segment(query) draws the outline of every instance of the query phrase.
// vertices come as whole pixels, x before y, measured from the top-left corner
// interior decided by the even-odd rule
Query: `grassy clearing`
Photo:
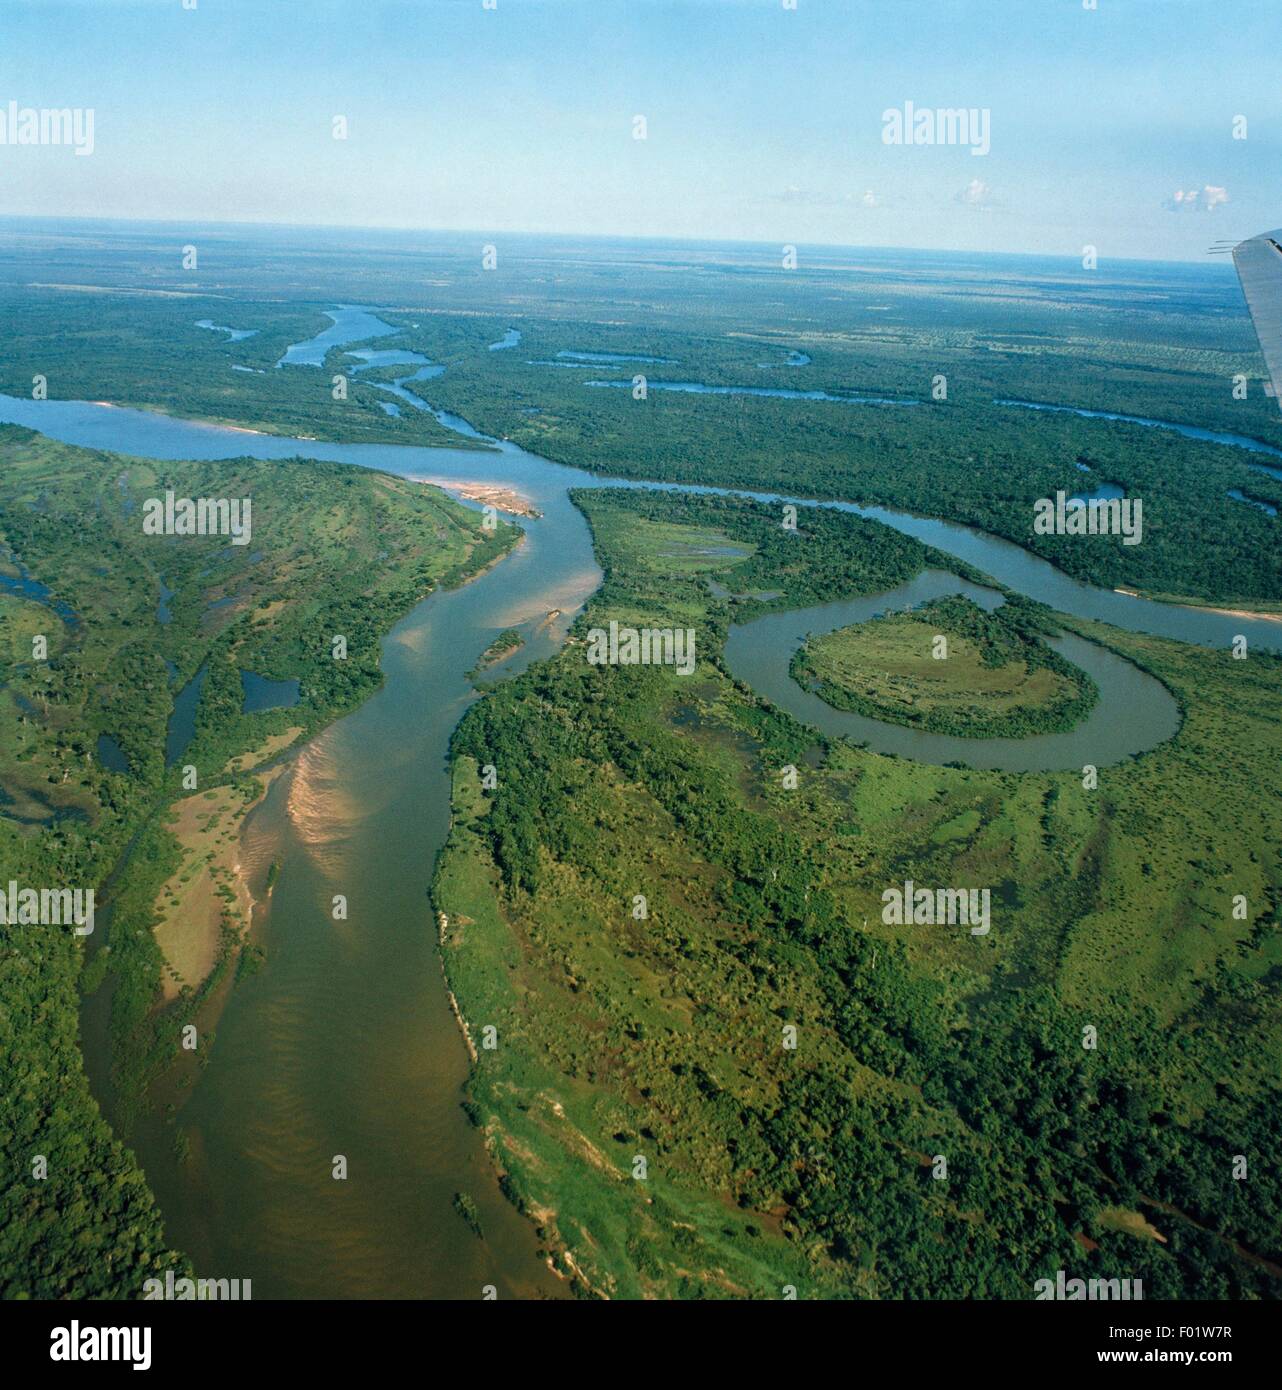
[[[1018,736],[1067,728],[1078,722],[1094,703],[1093,682],[1001,611],[988,615],[964,599],[952,597],[911,613],[890,614],[809,640],[794,658],[792,672],[831,705],[910,727],[971,737]]]

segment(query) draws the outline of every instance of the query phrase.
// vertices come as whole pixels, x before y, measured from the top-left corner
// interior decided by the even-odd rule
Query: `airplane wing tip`
[[[1273,394],[1282,410],[1282,230],[1259,234],[1240,242],[1232,248],[1233,259],[1266,365]]]

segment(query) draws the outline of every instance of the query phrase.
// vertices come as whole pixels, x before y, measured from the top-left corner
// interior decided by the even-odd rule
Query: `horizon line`
[[[588,241],[613,241],[651,243],[659,245],[757,247],[781,245],[774,240],[716,237],[689,237],[654,234],[641,235],[609,232],[508,230],[500,233],[473,227],[428,227],[393,225],[378,226],[348,223],[281,222],[258,219],[241,220],[162,217],[135,218],[86,214],[0,213],[0,224],[19,221],[42,222],[103,223],[126,226],[154,227],[185,226],[220,228],[396,234],[544,238],[576,238]],[[952,247],[875,244],[799,240],[792,245],[844,251],[889,251],[986,257],[1010,256],[1058,260],[1079,261],[1080,257],[1074,253],[1042,251],[978,250]],[[1206,251],[1198,258],[1167,258],[1111,255],[1098,257],[1101,266],[1105,261],[1135,264],[1213,267],[1224,263]]]

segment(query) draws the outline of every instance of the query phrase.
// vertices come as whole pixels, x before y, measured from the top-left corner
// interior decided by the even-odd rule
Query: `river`
[[[268,867],[279,863],[268,910],[255,912],[255,935],[266,947],[267,965],[220,999],[216,1046],[188,1089],[173,1093],[192,1152],[185,1163],[175,1158],[172,1125],[156,1112],[128,1135],[160,1203],[169,1240],[189,1253],[205,1277],[252,1278],[255,1297],[478,1297],[488,1283],[503,1297],[559,1296],[565,1289],[536,1257],[535,1229],[503,1199],[480,1140],[458,1105],[469,1064],[441,979],[427,888],[449,822],[448,739],[475,693],[465,674],[501,630],[523,625],[527,645],[501,668],[510,673],[554,653],[601,577],[585,520],[567,497],[570,487],[648,487],[557,465],[503,442],[490,452],[286,439],[83,402],[29,401],[0,395],[0,417],[71,444],[158,459],[314,456],[442,482],[497,482],[528,496],[543,516],[522,521],[525,540],[507,559],[459,590],[432,594],[396,625],[383,644],[384,687],[301,750],[245,825],[242,859],[258,897],[265,898]],[[1157,682],[1100,647],[1069,636],[1060,650],[1092,672],[1102,690],[1088,758],[1078,744],[1085,728],[1039,740],[951,740],[869,720],[839,728],[888,751],[987,766],[1074,766],[1128,756],[1175,732],[1173,700]],[[881,520],[1062,611],[1194,642],[1225,645],[1239,632],[1261,647],[1282,646],[1282,626],[1224,614],[1157,604],[1083,585],[1015,545],[963,526],[877,507],[822,503]],[[893,593],[764,617],[731,632],[727,662],[765,693],[821,727],[861,718],[825,707],[785,677],[790,645],[800,635],[959,588],[992,607],[996,593],[930,570]],[[85,999],[81,1034],[91,1084],[110,1118],[115,1110],[107,1074],[108,987]],[[368,311],[345,306],[331,330],[285,354],[283,369],[321,365],[325,348],[387,335]],[[485,1238],[478,1239],[452,1206],[458,1191],[475,1200]],[[333,923],[328,904],[339,891],[349,897],[349,921]],[[435,417],[475,438],[468,422],[436,410]],[[330,1164],[342,1153],[350,1177],[335,1182]]]

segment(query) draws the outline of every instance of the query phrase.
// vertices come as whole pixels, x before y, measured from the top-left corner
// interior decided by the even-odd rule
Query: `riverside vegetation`
[[[507,628],[485,649],[473,670],[468,673],[470,677],[478,677],[520,649],[524,642],[522,634],[516,628]]]
[[[928,767],[819,738],[733,681],[719,658],[728,625],[763,611],[891,587],[926,565],[965,569],[869,521],[809,513],[792,545],[769,509],[710,499],[596,493],[582,497],[607,581],[579,622],[696,627],[698,673],[587,666],[581,645],[505,681],[470,710],[454,742],[454,830],[433,888],[451,923],[441,949],[466,1019],[500,1039],[480,1053],[467,1106],[556,1265],[580,1293],[799,1296],[1026,1297],[1049,1270],[1143,1278],[1148,1296],[1277,1296],[1282,1201],[1275,1172],[1278,1032],[1278,660],[1252,651],[1249,660],[1055,616],[1050,621],[1110,646],[1166,682],[1184,715],[1177,738],[1099,778]],[[717,483],[896,505],[989,528],[1093,582],[1211,603],[1282,607],[1277,519],[1226,494],[1282,502],[1270,457],[1142,426],[1002,407],[1005,397],[1145,415],[1282,443],[1282,421],[1261,391],[1258,352],[1231,275],[995,258],[923,265],[892,253],[812,250],[786,275],[771,250],[570,246],[506,238],[498,271],[482,274],[470,249],[372,236],[285,253],[269,232],[220,234],[184,274],[162,230],[105,247],[97,231],[62,228],[56,285],[38,231],[0,246],[1,392],[103,400],[317,438],[476,446],[411,407],[389,418],[375,385],[406,370],[371,367],[334,403],[328,381],[354,361],[333,349],[319,372],[271,365],[339,303],[371,303],[398,332],[375,346],[416,350],[446,370],[407,389],[550,458],[621,476]],[[178,779],[162,753],[176,690],[207,670],[185,760],[231,799],[257,796],[262,750],[351,706],[379,677],[360,657],[345,688],[310,665],[309,617],[367,618],[361,652],[424,585],[456,578],[502,551],[461,509],[393,481],[326,464],[144,464],[64,448],[6,429],[0,510],[13,551],[86,621],[82,631],[16,591],[0,597],[10,717],[0,757],[6,863],[112,884],[83,985],[114,971],[118,1088],[135,1097],[173,1052],[150,1018],[163,966],[149,929],[180,850],[167,827]],[[77,1059],[75,943],[46,932],[0,966],[3,1044],[24,1049],[3,1113],[5,1160],[25,1175],[35,1141],[64,1155],[63,1169],[5,1194],[4,1292],[130,1292],[168,1261],[146,1185],[89,1100]],[[186,572],[137,551],[120,509],[168,480],[182,492],[254,493],[257,558],[192,540]],[[1144,498],[1144,545],[1032,535],[1033,501],[1086,478]],[[993,887],[990,935],[882,925],[880,892],[905,879]],[[647,378],[916,399],[906,407],[590,387]],[[237,669],[301,683],[294,708],[242,715]],[[49,670],[29,670],[32,634],[51,632]],[[194,325],[201,317],[257,332],[235,343]],[[95,758],[96,735],[113,740],[127,774]],[[191,987],[156,1017],[180,1020],[199,1002]],[[170,625],[154,622],[161,582],[175,590]],[[662,363],[567,360],[565,353],[664,358]],[[380,556],[373,515],[405,543]],[[876,623],[842,639],[856,660]],[[520,345],[487,351],[515,325]]]
[[[363,295],[398,332],[373,343],[379,349],[412,349],[444,367],[444,374],[406,385],[411,394],[555,461],[629,478],[720,484],[888,505],[965,522],[1011,539],[1088,582],[1164,597],[1268,609],[1282,607],[1281,521],[1230,492],[1282,507],[1282,480],[1251,465],[1282,467],[1282,459],[1137,424],[1000,405],[1010,399],[1117,412],[1249,436],[1282,450],[1282,420],[1263,390],[1259,351],[1230,266],[1187,270],[1122,263],[1087,273],[1068,261],[989,257],[981,274],[965,257],[939,257],[927,270],[906,254],[814,249],[789,273],[766,248],[719,249],[714,259],[690,247],[637,257],[611,242],[569,248],[555,278],[546,276],[547,242],[514,236],[498,270],[485,274],[469,251],[430,243],[409,257],[362,243],[357,283],[350,254],[327,246],[299,264],[245,232],[241,241],[220,238],[214,278],[178,271],[164,242],[68,255],[68,269],[92,284],[34,285],[28,252],[0,250],[0,304],[8,334],[0,391],[29,396],[37,372],[55,399],[101,399],[320,438],[482,447],[411,407],[386,417],[377,387],[410,369],[376,366],[351,377],[351,399],[333,402],[329,378],[355,361],[335,348],[320,371],[272,367],[286,346],[328,325],[321,309]],[[1084,485],[1081,468],[1144,501],[1144,544],[1118,547],[1105,538],[1034,535],[1034,502]],[[910,407],[662,391],[664,380],[918,401]],[[193,324],[207,318],[258,332],[236,343]],[[628,386],[638,372],[654,387],[639,401],[630,389],[595,389],[592,380]],[[515,323],[519,347],[487,351]],[[623,360],[573,360],[589,353]],[[810,361],[788,365],[799,348]]]
[[[448,974],[466,1019],[497,1029],[497,1047],[479,1054],[468,1099],[513,1199],[538,1226],[546,1250],[582,1294],[608,1296],[799,1297],[1028,1298],[1047,1269],[1088,1277],[1140,1277],[1150,1298],[1278,1296],[1282,1191],[1271,1157],[1278,1142],[1278,852],[1267,825],[1280,788],[1276,710],[1282,665],[1056,618],[1154,672],[1176,694],[1185,719],[1175,740],[1085,786],[1078,774],[1008,774],[919,765],[817,737],[733,682],[719,660],[728,623],[763,600],[713,597],[708,576],[737,591],[783,590],[766,608],[885,589],[928,562],[927,551],[873,523],[834,514],[781,559],[776,511],[745,502],[592,490],[575,496],[590,520],[606,579],[575,631],[614,619],[696,627],[702,662],[686,681],[661,668],[588,666],[581,642],[504,684],[467,714],[454,739],[454,827],[433,890],[454,925],[443,944]],[[882,924],[881,891],[903,882],[992,885],[992,933]],[[703,527],[709,551],[731,540],[742,554],[669,558],[671,525]],[[494,766],[498,786],[483,790],[480,766]],[[1233,1179],[1239,1153],[1250,1179]]]
[[[993,613],[958,595],[927,603],[909,613],[891,614],[814,639],[796,653],[790,667],[793,676],[834,707],[933,732],[975,737],[1017,737],[1071,728],[1087,715],[1099,696],[1094,680],[1039,640],[1051,630],[1044,606],[1015,594]],[[946,642],[938,657],[935,645],[941,636]]]
[[[174,1060],[182,1026],[227,972],[257,965],[225,878],[212,886],[224,910],[214,971],[159,1002],[165,964],[152,929],[163,915],[165,882],[184,867],[183,849],[169,826],[175,807],[191,797],[182,769],[195,767],[201,797],[216,796],[224,830],[262,791],[254,772],[279,748],[309,736],[365,699],[380,683],[379,640],[391,624],[434,587],[456,584],[503,554],[519,533],[506,522],[485,531],[478,515],[430,487],[360,468],[316,462],[157,463],[63,446],[16,427],[0,427],[0,535],[13,577],[15,556],[51,593],[0,589],[0,647],[7,659],[0,687],[0,847],[6,882],[95,885],[101,908],[86,970],[77,940],[59,928],[0,925],[0,1047],[7,1060],[0,1147],[7,1173],[0,1224],[0,1289],[8,1296],[62,1297],[135,1296],[146,1276],[186,1263],[165,1248],[154,1203],[128,1151],[108,1128],[88,1090],[78,1045],[78,988],[93,989],[111,972],[113,1081],[124,1121],[142,1104],[146,1086]],[[172,488],[181,496],[253,497],[253,547],[230,546],[223,537],[144,537],[141,502]],[[300,683],[294,706],[243,713],[242,671]],[[177,693],[204,670],[186,746],[164,755]],[[98,756],[103,736],[120,752],[113,771]],[[48,660],[33,660],[33,635],[48,636]],[[332,659],[335,633],[347,637],[347,660]],[[34,1176],[38,1155],[47,1158],[47,1177]]]

